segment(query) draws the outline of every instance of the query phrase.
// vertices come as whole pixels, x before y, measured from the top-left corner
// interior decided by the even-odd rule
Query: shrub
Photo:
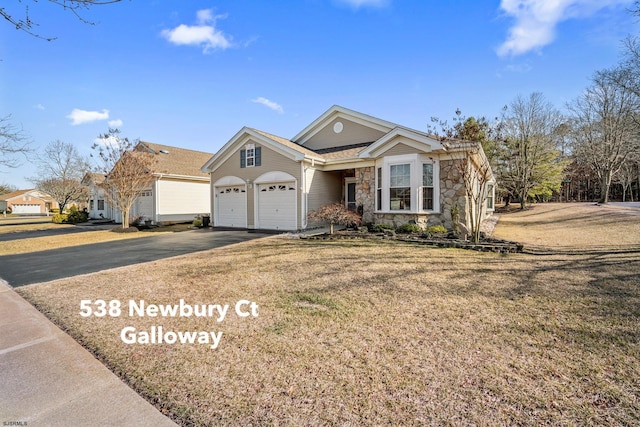
[[[129,227],[125,228],[119,227],[117,227],[111,230],[111,231],[115,233],[126,233],[137,232],[139,231],[138,228],[134,227]]]
[[[138,215],[130,219],[129,224],[130,227],[135,227],[140,226],[143,222],[144,216],[142,215]]]
[[[391,225],[386,224],[382,223],[378,223],[380,224],[375,224],[371,229],[372,232],[379,233],[390,230],[394,230],[394,227]]]
[[[86,222],[88,221],[88,214],[87,210],[79,211],[76,206],[71,206],[69,210],[69,214],[67,216],[66,222],[74,224]]]
[[[445,226],[440,225],[437,225],[433,226],[429,226],[426,230],[427,233],[447,233],[448,231]]]
[[[423,231],[423,230],[419,225],[410,223],[406,223],[397,228],[396,231],[397,233],[406,234],[419,233]]]
[[[192,225],[199,228],[203,226],[203,223],[201,219],[197,218],[195,220],[194,218]]]
[[[54,214],[52,218],[52,222],[56,224],[60,224],[67,223],[67,219],[68,215],[64,214],[61,214],[57,213],[59,214]]]
[[[313,211],[308,214],[308,218],[310,221],[325,222],[329,223],[330,230],[330,234],[333,234],[333,227],[335,224],[347,226],[348,227],[353,226],[357,226],[361,224],[361,216],[354,212],[349,210],[341,203],[333,203],[333,204],[322,206],[317,211]]]

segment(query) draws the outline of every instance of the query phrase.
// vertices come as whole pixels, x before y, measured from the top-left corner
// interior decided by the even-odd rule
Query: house
[[[100,186],[104,180],[104,175],[97,173],[86,173],[81,182],[84,185],[88,187],[88,194],[89,208],[88,210],[90,219],[110,219],[110,210],[104,189]]]
[[[468,219],[470,207],[458,163],[464,157],[474,168],[487,162],[479,143],[445,141],[422,132],[338,106],[333,106],[290,140],[245,126],[201,167],[211,178],[211,212],[214,226],[253,229],[284,230],[302,230],[314,225],[307,222],[307,214],[324,205],[338,201],[361,214],[365,223],[386,223],[396,226],[411,222],[423,225],[443,225],[452,228],[451,208],[458,203],[462,220]],[[493,186],[489,186],[489,195],[482,208],[483,217],[492,213]]]
[[[154,179],[150,187],[141,192],[131,209],[131,219],[138,218],[158,223],[190,222],[198,215],[209,213],[210,209],[209,175],[200,170],[201,165],[211,157],[212,153],[203,152],[146,142],[141,142],[136,145],[135,150],[144,150],[154,155],[155,159],[153,175]],[[107,218],[118,222],[122,222],[122,216],[119,210],[110,203],[101,184],[106,177],[99,174],[87,174],[83,180],[90,190],[90,218]]]
[[[59,209],[58,203],[49,195],[41,191],[34,189],[29,189],[25,190],[20,190],[5,194],[0,196],[0,212],[4,212],[10,209],[13,214],[24,215],[48,215],[54,209]]]

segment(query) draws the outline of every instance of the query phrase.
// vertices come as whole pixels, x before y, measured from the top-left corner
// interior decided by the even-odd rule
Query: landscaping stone
[[[461,239],[451,238],[445,234],[439,235],[427,234],[419,235],[415,234],[397,236],[394,230],[386,230],[382,233],[363,233],[359,231],[342,231],[331,234],[322,234],[307,236],[300,236],[300,238],[308,240],[344,240],[367,239],[378,240],[382,239],[389,240],[396,240],[410,243],[428,245],[445,248],[456,248],[473,250],[486,252],[505,253],[518,253],[523,252],[524,246],[519,243],[496,239],[487,238],[476,244]]]

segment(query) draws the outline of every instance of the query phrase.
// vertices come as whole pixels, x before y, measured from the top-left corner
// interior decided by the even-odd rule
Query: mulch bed
[[[518,253],[523,252],[523,245],[519,243],[491,238],[482,239],[478,244],[458,238],[452,238],[447,235],[441,234],[405,234],[383,233],[372,233],[356,231],[339,231],[332,234],[325,233],[316,235],[300,236],[301,239],[310,240],[346,240],[365,239],[394,240],[447,248],[457,248],[487,252],[510,253]]]

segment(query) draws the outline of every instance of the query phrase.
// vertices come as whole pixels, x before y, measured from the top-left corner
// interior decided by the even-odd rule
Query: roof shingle
[[[208,173],[204,173],[199,169],[214,155],[211,153],[204,152],[169,146],[147,142],[140,142],[140,145],[146,146],[156,157],[157,161],[155,169],[157,173],[176,175],[202,177],[208,177]]]

